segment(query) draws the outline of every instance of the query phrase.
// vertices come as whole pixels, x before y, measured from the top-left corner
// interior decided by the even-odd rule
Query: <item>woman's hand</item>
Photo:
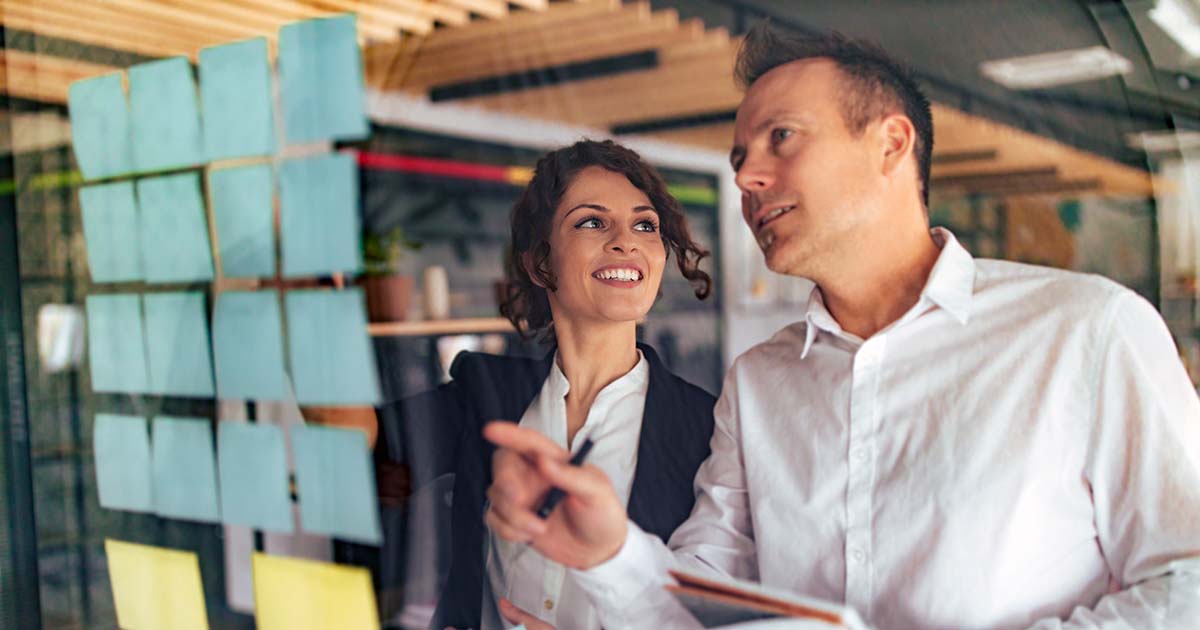
[[[568,452],[540,433],[508,422],[491,422],[484,429],[485,437],[499,446],[493,461],[493,484],[487,493],[491,505],[485,518],[486,524],[504,540],[529,544],[546,558],[575,569],[589,569],[615,556],[624,543],[627,531],[627,515],[605,473],[593,465],[570,466]],[[559,487],[567,495],[545,521],[535,513],[551,487]]]
[[[553,626],[517,607],[506,599],[502,598],[499,601],[499,609],[501,614],[509,623],[516,624],[524,624],[525,630],[556,630]]]

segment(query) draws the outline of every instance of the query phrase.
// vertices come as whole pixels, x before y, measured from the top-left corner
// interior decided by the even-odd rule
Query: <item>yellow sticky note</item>
[[[348,630],[378,630],[380,626],[370,574],[365,568],[345,566],[308,560],[273,556],[255,553],[252,558],[256,619],[258,630],[326,630],[333,628]]]
[[[105,539],[105,546],[118,623],[123,630],[160,630],[164,628],[183,630],[208,630],[208,625],[198,559],[194,553]]]

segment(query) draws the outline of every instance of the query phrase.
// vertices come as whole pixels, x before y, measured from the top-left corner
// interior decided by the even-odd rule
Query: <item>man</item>
[[[665,546],[629,523],[606,478],[594,468],[565,466],[567,454],[538,435],[493,423],[484,433],[499,445],[488,522],[504,538],[529,542],[539,553],[568,565],[600,611],[605,628],[683,628],[695,624],[664,590],[668,567],[745,578],[805,595],[846,602],[877,628],[1200,628],[1200,403],[1178,360],[1168,332],[1152,306],[1130,291],[1099,277],[997,261],[974,260],[946,230],[929,231],[926,207],[933,133],[929,105],[908,72],[874,48],[836,36],[809,40],[781,37],[762,25],[746,36],[736,72],[748,90],[737,114],[732,162],[743,197],[743,214],[772,271],[809,278],[817,284],[802,320],[741,356],[730,369],[716,410],[712,454],[696,475],[696,509]],[[569,495],[545,522],[531,511],[551,485]]]

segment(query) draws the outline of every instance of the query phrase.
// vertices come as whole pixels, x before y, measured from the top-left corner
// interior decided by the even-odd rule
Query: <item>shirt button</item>
[[[865,561],[866,555],[864,551],[856,548],[852,550],[851,555],[854,561],[858,563],[861,563]]]
[[[859,448],[854,450],[853,456],[857,461],[861,462],[865,462],[868,458],[868,454],[866,448]]]
[[[548,610],[552,610],[554,606],[554,602],[550,599],[546,599],[543,604],[545,609]]]

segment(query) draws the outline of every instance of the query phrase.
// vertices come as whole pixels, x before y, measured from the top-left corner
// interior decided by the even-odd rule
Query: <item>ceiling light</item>
[[[1154,7],[1148,14],[1152,21],[1164,31],[1192,57],[1200,57],[1200,8],[1187,0],[1159,0]]]
[[[980,66],[981,73],[994,81],[1011,89],[1034,89],[1104,78],[1131,72],[1134,68],[1130,61],[1102,46],[1034,55],[983,62]]]
[[[1126,143],[1133,148],[1143,150],[1150,154],[1173,153],[1187,150],[1200,149],[1200,131],[1190,130],[1163,130],[1163,131],[1131,133],[1126,135]]]

